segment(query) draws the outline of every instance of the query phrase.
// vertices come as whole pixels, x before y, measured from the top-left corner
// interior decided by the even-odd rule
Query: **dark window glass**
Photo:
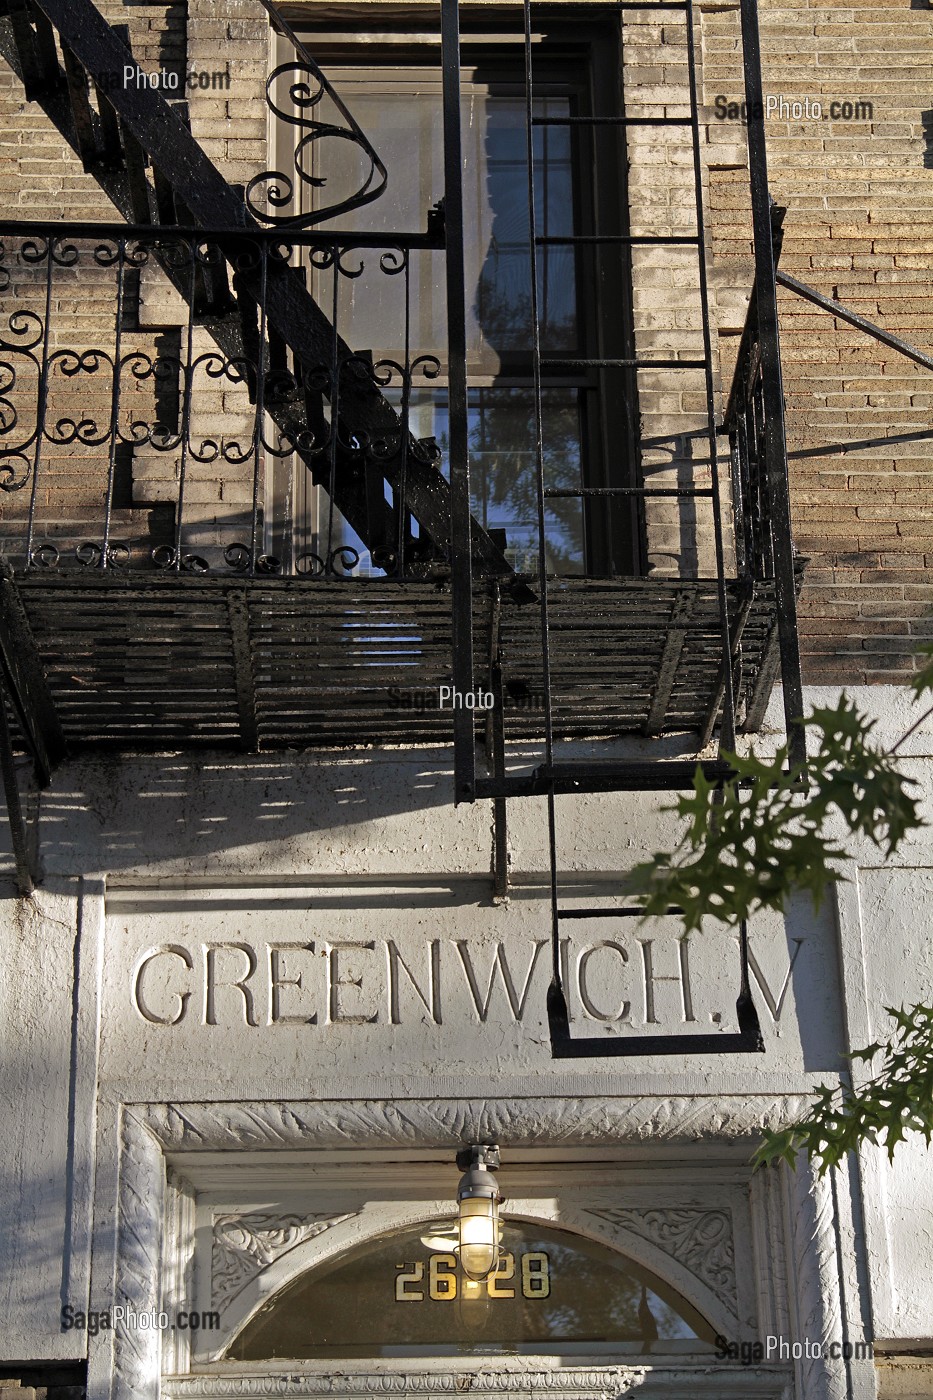
[[[470,41],[462,49],[461,98],[468,370],[473,516],[496,535],[518,572],[535,572],[539,556],[532,351],[530,227],[524,74],[521,43]],[[606,246],[541,244],[535,254],[541,356],[567,358],[574,363],[543,367],[544,486],[548,491],[634,484],[634,380],[627,371],[594,368],[579,362],[630,354],[627,274],[611,241]],[[532,127],[536,233],[542,240],[620,232],[624,159],[606,131],[559,124],[561,119],[611,112],[617,102],[618,48],[606,32],[582,38],[567,31],[536,46],[533,117],[559,123]],[[389,234],[423,229],[428,210],[443,194],[442,92],[436,51],[417,44],[368,42],[363,50],[331,38],[317,49],[325,70],[375,145],[389,173],[387,190],[376,201],[338,218],[341,229]],[[358,275],[340,280],[335,301],[332,272],[310,272],[321,305],[336,308],[338,329],[348,345],[379,360],[402,360],[407,324],[409,357],[438,356],[441,371],[429,384],[414,383],[410,427],[417,438],[434,438],[446,449],[446,321],[444,256],[439,252],[412,255],[409,278],[384,275],[377,253],[348,254]],[[580,498],[549,496],[545,502],[546,567],[560,575],[638,572],[640,526],[631,498],[600,499],[591,508]],[[322,199],[333,201],[359,186],[358,157],[349,142],[322,143],[315,171]],[[351,529],[337,521],[340,538],[363,550]]]

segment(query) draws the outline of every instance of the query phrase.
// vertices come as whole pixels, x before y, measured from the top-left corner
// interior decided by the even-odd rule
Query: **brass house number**
[[[527,1251],[517,1259],[511,1252],[501,1254],[497,1270],[486,1279],[486,1292],[490,1299],[515,1299],[520,1285],[520,1296],[529,1299],[546,1299],[550,1293],[550,1263],[548,1254],[543,1251]],[[427,1271],[424,1261],[396,1264],[395,1297],[398,1302],[421,1302],[425,1300],[425,1285],[427,1272],[427,1298],[433,1301],[452,1301],[457,1297],[459,1282],[455,1255],[446,1253],[436,1253],[431,1256]]]

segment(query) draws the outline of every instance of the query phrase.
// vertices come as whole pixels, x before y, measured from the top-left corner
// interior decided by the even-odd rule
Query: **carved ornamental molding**
[[[679,1208],[639,1209],[622,1207],[586,1208],[587,1214],[639,1236],[682,1264],[734,1312],[738,1311],[734,1248],[731,1213],[723,1209]]]
[[[684,1395],[700,1400],[790,1400],[793,1391],[785,1367],[762,1370],[739,1368],[731,1375],[719,1368],[591,1366],[545,1370],[533,1366],[494,1370],[472,1368],[467,1372],[457,1369],[425,1371],[397,1371],[324,1373],[167,1377],[162,1388],[166,1400],[253,1400],[262,1397],[345,1397],[349,1400],[366,1400],[372,1396],[456,1396],[468,1393],[472,1400],[501,1395],[548,1396],[570,1400],[640,1400],[681,1400]]]
[[[211,1299],[222,1310],[264,1269],[295,1247],[359,1213],[326,1214],[322,1213],[302,1215],[257,1212],[244,1214],[216,1214],[213,1221],[211,1261]]]
[[[160,1298],[159,1264],[164,1212],[165,1153],[310,1148],[449,1145],[483,1139],[506,1141],[515,1146],[595,1146],[623,1141],[667,1143],[720,1142],[753,1137],[765,1127],[785,1127],[807,1110],[805,1096],[773,1094],[748,1096],[672,1097],[645,1096],[454,1100],[267,1101],[120,1104],[117,1115],[122,1147],[118,1154],[117,1244],[113,1292],[140,1313],[158,1306]],[[188,1400],[211,1396],[246,1397],[270,1394],[363,1396],[419,1390],[451,1394],[462,1388],[454,1371],[437,1377],[383,1375],[379,1381],[357,1377],[334,1378],[329,1390],[310,1378],[290,1377],[291,1390],[282,1390],[283,1378],[194,1377],[174,1381],[164,1393]],[[95,1338],[89,1357],[89,1394],[109,1400],[158,1400],[160,1393],[160,1340],[157,1331],[117,1332]],[[643,1385],[633,1370],[581,1372],[594,1377],[592,1385],[565,1368],[559,1381],[535,1380],[539,1390],[579,1400],[580,1394],[617,1397]],[[528,1392],[527,1374],[510,1370],[483,1379],[485,1392]],[[720,1371],[709,1397],[715,1400],[728,1393]],[[690,1395],[704,1395],[698,1372],[689,1382]],[[753,1393],[779,1397],[783,1388],[770,1380],[771,1387]],[[835,1391],[817,1390],[818,1400],[836,1400]],[[637,1392],[639,1397],[654,1389],[654,1378]],[[747,1394],[750,1376],[741,1367]]]
[[[786,1126],[804,1113],[810,1101],[804,1096],[772,1094],[759,1096],[588,1098],[535,1098],[502,1100],[318,1101],[211,1102],[139,1105],[136,1111],[164,1149],[176,1152],[207,1150],[399,1145],[418,1146],[484,1140],[507,1141],[512,1147],[539,1146],[543,1138],[554,1146],[588,1146],[626,1139],[666,1143],[750,1138],[766,1127]]]

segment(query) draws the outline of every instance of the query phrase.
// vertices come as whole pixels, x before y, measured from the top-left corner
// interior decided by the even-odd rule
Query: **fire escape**
[[[742,938],[737,1032],[715,1036],[573,1039],[563,1010],[559,946],[563,920],[635,913],[623,905],[588,908],[563,900],[555,839],[561,794],[689,787],[699,754],[708,779],[724,781],[735,735],[759,729],[774,682],[781,679],[792,754],[800,758],[802,698],[795,618],[800,569],[791,544],[775,286],[781,224],[768,196],[755,0],[742,4],[755,269],[752,296],[725,421],[718,417],[709,303],[692,0],[622,0],[610,7],[618,20],[646,10],[683,25],[688,57],[684,115],[551,112],[537,100],[531,0],[515,37],[523,55],[532,375],[529,438],[537,543],[526,568],[502,530],[479,520],[473,491],[460,117],[461,36],[457,0],[440,0],[440,45],[444,124],[444,195],[417,230],[369,233],[338,222],[377,200],[393,174],[307,48],[266,0],[260,1],[291,56],[280,74],[305,106],[294,170],[260,174],[244,188],[230,185],[192,136],[184,109],[144,83],[114,83],[111,75],[137,70],[126,26],[108,24],[91,0],[3,0],[0,52],[118,211],[114,223],[3,222],[0,424],[3,572],[0,582],[0,755],[21,889],[34,882],[15,755],[28,754],[41,787],[68,751],[162,752],[197,745],[253,751],[378,743],[453,743],[455,801],[493,800],[499,889],[507,887],[506,814],[510,799],[544,797],[549,813],[554,981],[549,1007],[554,1054],[702,1053],[761,1049]],[[635,400],[644,374],[700,375],[706,409],[695,479],[653,485],[651,476],[554,483],[548,469],[547,385],[563,370],[625,375]],[[628,347],[554,355],[544,336],[539,253],[559,243],[578,261],[594,249],[680,249],[691,256],[702,315],[698,355]],[[541,231],[535,144],[544,128],[586,133],[611,128],[620,141],[637,126],[679,131],[692,155],[693,223],[688,232]],[[625,507],[644,533],[646,513],[659,500],[706,511],[712,567],[704,572],[555,568],[548,562],[555,502],[593,513]],[[342,307],[364,269],[399,291],[398,344],[390,360],[347,342],[339,331]],[[296,213],[302,152],[332,136],[354,145],[363,174],[352,192]],[[419,258],[446,292],[447,362],[420,353],[410,329]],[[180,337],[170,353],[141,340],[134,319],[155,285],[179,306]],[[113,308],[107,347],[86,345],[62,308],[92,282]],[[286,501],[276,517],[274,472],[305,473],[320,502],[314,538],[305,538]],[[196,431],[199,392],[248,404],[253,427],[245,436]],[[417,433],[415,400],[444,370],[446,428],[441,442]],[[160,456],[170,458],[144,530],[126,481]],[[68,504],[68,474],[82,450],[99,465],[97,493]],[[485,710],[399,703],[447,685],[453,695],[493,697]],[[204,470],[239,505],[205,525]],[[279,110],[274,72],[267,101]]]

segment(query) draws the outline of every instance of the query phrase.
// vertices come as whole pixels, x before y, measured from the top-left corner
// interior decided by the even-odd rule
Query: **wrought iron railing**
[[[295,145],[285,170],[267,169],[252,177],[243,195],[248,213],[262,223],[292,229],[308,227],[355,210],[378,199],[388,185],[388,172],[382,159],[334,87],[290,25],[269,0],[260,0],[276,33],[288,41],[291,51],[289,57],[275,66],[266,83],[266,105],[274,121],[295,130]],[[330,198],[323,189],[328,180],[313,172],[313,159],[327,143],[351,144],[361,158],[362,168],[355,188],[342,197]],[[314,193],[311,207],[302,208],[301,191]]]
[[[757,299],[753,291],[740,343],[731,390],[724,419],[724,428],[730,442],[732,498],[736,567],[739,574],[757,580],[773,576],[774,560],[771,536],[771,512],[766,477],[766,422]]]
[[[429,576],[449,569],[450,544],[427,509],[447,470],[446,453],[428,428],[447,418],[447,363],[414,344],[418,279],[441,276],[444,218],[435,210],[424,232],[390,236],[286,230],[213,233],[107,225],[0,222],[0,552],[18,570],[86,569],[328,578]],[[773,577],[761,367],[753,297],[726,419],[732,442],[732,499],[736,574],[758,580]],[[269,289],[307,288],[328,317],[315,360],[296,354],[266,314]],[[341,333],[366,299],[378,305],[389,347],[354,353]],[[709,489],[649,485],[626,490],[644,497],[710,496]]]
[[[298,231],[230,233],[2,224],[0,228],[0,490],[0,550],[15,568],[44,571],[69,564],[97,569],[336,577],[368,572],[383,577],[425,576],[444,555],[444,545],[432,536],[424,507],[439,476],[441,452],[433,438],[417,436],[414,400],[430,420],[433,400],[445,396],[445,364],[411,345],[413,265],[443,248],[443,220],[435,214],[424,234],[331,237]],[[294,352],[267,314],[269,301],[310,280],[330,322],[313,361]],[[378,300],[393,343],[390,351],[351,353],[338,330],[360,289]]]

